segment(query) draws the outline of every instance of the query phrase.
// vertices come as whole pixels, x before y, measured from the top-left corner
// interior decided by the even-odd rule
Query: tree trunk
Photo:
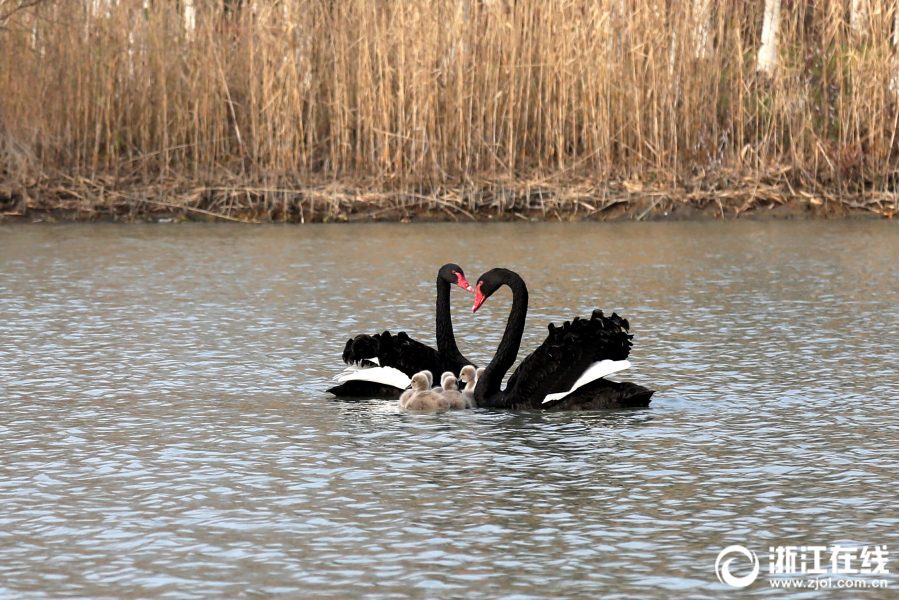
[[[866,32],[867,26],[868,7],[867,0],[852,0],[850,11],[850,25],[853,36],[857,38],[863,37]]]
[[[694,56],[697,58],[703,58],[707,55],[708,49],[711,26],[711,0],[693,0],[693,30]]]
[[[778,51],[779,29],[781,6],[781,0],[765,0],[765,5],[762,38],[762,44],[759,50],[757,64],[757,69],[765,73],[770,76],[773,75],[776,69],[778,60]]]
[[[183,0],[183,12],[185,32],[188,40],[193,40],[196,27],[196,11],[195,0]]]

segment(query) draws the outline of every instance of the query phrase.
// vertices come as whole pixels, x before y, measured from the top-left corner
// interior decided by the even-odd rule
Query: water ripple
[[[397,225],[243,228],[217,225],[0,227],[0,294],[5,315],[0,328],[0,599],[57,597],[266,598],[274,596],[379,598],[696,597],[775,594],[762,581],[738,592],[718,583],[713,570],[718,551],[733,543],[756,549],[765,569],[768,545],[890,544],[899,549],[899,509],[895,506],[899,390],[894,337],[899,315],[897,286],[899,239],[891,222],[597,225]],[[435,269],[448,260],[462,264],[470,281],[492,265],[520,270],[532,291],[524,350],[539,345],[549,321],[560,322],[598,306],[630,318],[636,343],[628,378],[659,390],[650,410],[574,414],[476,411],[415,415],[400,413],[392,401],[336,401],[324,392],[338,364],[342,341],[359,331],[404,330],[432,344]],[[474,316],[470,312],[471,295],[453,293],[454,321],[462,350],[480,365],[488,361],[502,334],[509,294],[502,290]]]

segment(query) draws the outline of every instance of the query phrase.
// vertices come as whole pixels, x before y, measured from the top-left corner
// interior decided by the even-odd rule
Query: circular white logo
[[[716,560],[715,567],[717,576],[720,581],[734,587],[740,588],[745,587],[754,582],[758,575],[759,571],[759,562],[755,553],[750,551],[741,545],[732,545],[722,550],[719,554]],[[722,562],[725,557],[734,553],[738,553],[749,559],[753,565],[753,569],[749,574],[742,577],[733,576],[730,572],[730,565],[737,557],[728,558]]]

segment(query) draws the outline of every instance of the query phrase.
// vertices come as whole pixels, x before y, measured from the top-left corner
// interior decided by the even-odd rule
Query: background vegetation
[[[343,215],[354,202],[379,207],[422,205],[464,214],[490,205],[500,210],[582,210],[592,214],[633,195],[670,201],[730,200],[738,210],[759,202],[780,202],[786,193],[816,203],[834,200],[892,215],[895,208],[899,75],[894,46],[897,3],[872,1],[858,14],[859,0],[782,1],[776,67],[770,75],[757,70],[765,3],[698,0],[242,0],[46,0],[19,11],[7,0],[0,8],[0,172],[8,202],[49,202],[94,212],[172,205],[229,215],[251,212],[287,219]]]

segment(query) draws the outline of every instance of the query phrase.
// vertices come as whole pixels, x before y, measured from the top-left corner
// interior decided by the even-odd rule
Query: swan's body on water
[[[606,376],[629,368],[631,363],[627,360],[616,361],[608,360],[602,360],[591,364],[588,368],[573,385],[568,391],[550,394],[546,395],[542,402],[544,404],[563,399],[585,385]]]
[[[477,282],[473,313],[504,284],[512,289],[513,301],[506,328],[496,354],[475,386],[474,397],[478,407],[509,408],[541,408],[559,410],[644,407],[649,405],[653,391],[633,383],[617,383],[603,379],[604,375],[627,368],[632,336],[628,334],[628,321],[614,314],[606,318],[601,311],[595,309],[589,319],[576,318],[560,327],[549,324],[549,336],[537,349],[524,359],[510,378],[505,389],[500,389],[503,377],[516,359],[525,325],[528,302],[528,291],[523,279],[516,273],[507,269],[497,268],[482,275]]]
[[[391,367],[370,366],[366,367],[351,365],[332,379],[339,383],[345,383],[351,381],[364,381],[396,387],[401,390],[407,388],[411,382],[411,378],[398,369]],[[373,360],[377,361],[377,357]]]
[[[456,285],[467,291],[472,291],[461,268],[457,264],[449,263],[440,268],[437,275],[436,326],[437,350],[411,338],[404,332],[393,335],[388,331],[376,335],[360,334],[347,341],[342,356],[343,361],[352,367],[360,367],[354,376],[348,378],[345,371],[338,376],[340,385],[332,387],[328,391],[337,396],[398,398],[407,385],[399,387],[389,382],[384,374],[375,372],[368,374],[366,369],[385,368],[395,368],[410,378],[417,373],[427,370],[437,373],[449,371],[457,375],[462,367],[471,363],[460,352],[455,341],[450,314],[450,293],[452,285]]]

